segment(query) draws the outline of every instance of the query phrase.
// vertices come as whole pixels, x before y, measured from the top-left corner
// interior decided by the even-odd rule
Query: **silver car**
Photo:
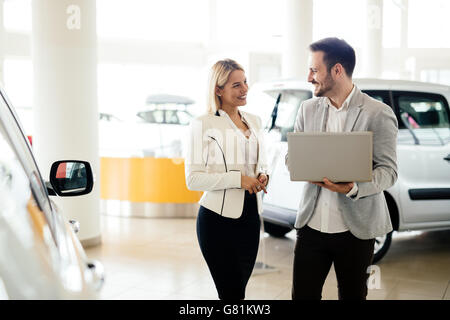
[[[397,117],[399,128],[397,147],[398,171],[398,180],[393,186],[384,192],[387,202],[394,231],[450,229],[450,86],[418,82],[369,79],[354,79],[355,84],[364,92],[392,107]],[[303,101],[312,97],[311,85],[302,81],[288,80],[257,84],[253,87],[249,96],[249,111],[260,115],[267,127],[266,139],[269,145],[269,161],[272,172],[268,192],[264,198],[264,210],[263,214],[265,231],[274,236],[282,237],[293,228],[304,182],[292,182],[289,178],[289,174],[285,165],[285,156],[287,152],[287,133],[294,130],[294,124],[299,107]],[[383,237],[377,238],[375,243],[374,262],[379,261],[388,251],[392,238],[392,232]]]
[[[93,181],[92,171],[88,162],[71,160],[54,162],[51,169],[50,181],[44,182],[37,166],[28,140],[25,136],[16,113],[0,87],[0,299],[95,299],[104,281],[103,269],[100,263],[88,259],[75,233],[79,227],[77,221],[66,221],[54,203],[49,199],[49,195],[68,196],[84,195],[92,191]]]

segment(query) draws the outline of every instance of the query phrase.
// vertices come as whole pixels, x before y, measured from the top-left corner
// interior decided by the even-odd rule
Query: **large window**
[[[9,99],[13,105],[20,119],[20,121],[27,135],[32,135],[34,129],[32,108],[33,102],[33,72],[32,61],[29,59],[5,59],[4,64],[4,87]]]
[[[32,19],[31,18],[31,0],[3,0],[4,2],[3,14],[4,26],[6,31],[23,32],[30,32],[31,30]]]
[[[217,0],[217,6],[216,10],[217,20],[216,24],[217,30],[217,37],[216,41],[221,44],[238,44],[243,46],[260,47],[264,47],[264,44],[271,44],[280,42],[281,38],[279,37],[284,31],[284,15],[285,1],[261,0]]]
[[[189,106],[189,111],[194,114],[198,114],[206,109],[205,103],[206,97],[207,71],[197,67],[177,66],[151,65],[130,65],[110,64],[100,63],[98,67],[98,97],[99,111],[106,113],[113,114],[124,120],[134,118],[137,112],[144,109],[147,96],[154,94],[171,94],[185,96],[194,100],[197,104]]]
[[[438,83],[448,85],[450,86],[450,69],[447,69],[441,68],[439,69],[432,69],[422,70],[420,76],[420,80],[426,82]]]
[[[383,39],[383,48],[397,48],[401,46],[401,27],[402,19],[401,21],[403,7],[402,6],[401,1],[389,0],[383,2],[383,31],[382,35]]]
[[[122,38],[128,38],[148,40],[187,41],[205,41],[208,35],[208,0],[123,0],[97,0],[97,32],[99,37]]]
[[[318,40],[327,37],[336,37],[345,39],[349,44],[355,47],[360,47],[364,41],[366,25],[366,19],[365,15],[366,11],[366,1],[356,0],[342,0],[338,1],[320,0],[313,0],[313,19],[314,23],[313,28],[313,40]]]
[[[4,64],[4,76],[5,88],[8,94],[9,99],[11,100],[15,107],[29,107],[32,105],[33,97],[33,68],[31,59],[19,59],[5,59]]]
[[[450,21],[449,17],[450,9],[450,1],[446,0],[429,0],[425,1],[421,0],[409,0],[408,46],[411,48],[450,48],[450,38],[448,34],[450,30]]]

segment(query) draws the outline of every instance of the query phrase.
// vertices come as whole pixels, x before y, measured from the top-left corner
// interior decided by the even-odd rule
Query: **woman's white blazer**
[[[238,134],[228,119],[215,113],[201,116],[192,120],[190,126],[190,135],[187,144],[187,152],[185,160],[185,169],[186,185],[189,190],[204,191],[199,203],[206,208],[226,217],[233,218],[239,218],[242,213],[245,193],[245,189],[241,188],[241,176],[245,169],[245,157]],[[260,117],[241,111],[239,111],[248,123],[250,128],[257,138],[258,144],[256,170],[256,176],[263,173],[267,175],[267,164],[264,146],[263,132]],[[257,199],[258,213],[262,212],[262,191],[257,193]]]

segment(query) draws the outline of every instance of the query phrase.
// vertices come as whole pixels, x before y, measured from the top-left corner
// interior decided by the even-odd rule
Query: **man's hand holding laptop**
[[[324,177],[323,182],[314,182],[310,181],[310,183],[314,184],[321,187],[325,188],[331,191],[346,194],[352,190],[354,186],[354,182],[346,182],[334,183],[329,180],[325,178]]]

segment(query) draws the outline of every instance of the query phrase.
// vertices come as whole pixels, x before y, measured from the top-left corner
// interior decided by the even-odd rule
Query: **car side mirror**
[[[65,160],[61,161],[57,161],[52,164],[50,172],[50,183],[54,192],[59,196],[67,197],[68,196],[78,196],[87,194],[91,192],[93,187],[93,174],[89,162],[74,160]]]

